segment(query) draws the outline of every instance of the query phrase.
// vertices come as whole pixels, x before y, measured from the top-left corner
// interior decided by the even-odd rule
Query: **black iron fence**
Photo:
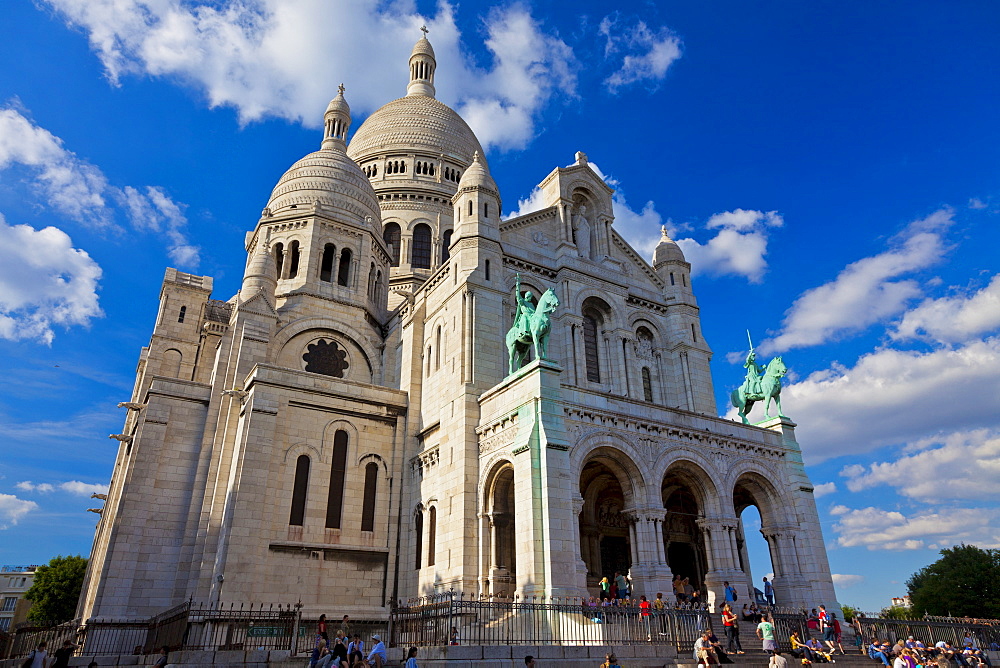
[[[964,646],[967,637],[971,638],[974,645],[987,650],[1000,645],[1000,620],[996,620],[927,616],[917,619],[908,620],[890,619],[860,615],[855,618],[854,625],[856,632],[860,633],[863,643],[870,643],[876,640],[888,641],[892,643],[898,640],[905,640],[911,636],[929,646],[941,641],[947,641],[957,648]]]
[[[151,654],[165,646],[172,650],[297,650],[305,644],[299,641],[308,634],[301,624],[300,610],[297,606],[267,605],[203,604],[189,601],[147,620],[123,619],[93,619],[84,624],[77,620],[57,625],[21,625],[15,629],[7,656],[13,658],[26,657],[40,642],[45,642],[50,651],[59,648],[67,639],[77,645],[74,655]]]
[[[455,640],[462,645],[626,645],[647,644],[670,645],[680,649],[690,649],[702,630],[710,624],[714,615],[703,609],[644,609],[634,605],[593,606],[583,599],[554,597],[546,600],[488,599],[464,599],[460,595],[445,594],[419,599],[391,608],[389,646],[432,646],[449,644]]]

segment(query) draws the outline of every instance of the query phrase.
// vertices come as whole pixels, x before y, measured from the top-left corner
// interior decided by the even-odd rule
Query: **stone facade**
[[[748,601],[751,587],[741,510],[752,504],[759,508],[771,553],[779,604],[833,604],[834,594],[815,505],[791,422],[781,418],[753,427],[717,418],[708,345],[702,334],[689,263],[665,233],[649,264],[615,231],[610,190],[579,152],[571,166],[554,168],[539,184],[546,206],[531,214],[502,220],[501,198],[477,139],[459,115],[433,98],[436,63],[430,43],[421,38],[411,55],[408,94],[372,113],[347,145],[351,113],[342,91],[326,110],[322,147],[296,163],[283,175],[246,243],[248,258],[241,290],[227,302],[211,299],[212,279],[167,269],[150,345],[142,350],[109,493],[97,532],[80,610],[82,617],[147,617],[188,599],[231,602],[303,602],[305,614],[348,613],[357,618],[384,618],[389,601],[453,589],[475,594],[594,595],[599,577],[626,570],[638,595],[669,591],[674,572],[688,577],[715,602],[728,579]],[[549,355],[511,374],[503,336],[513,319],[516,280],[535,299],[551,286],[562,304],[554,314]]]

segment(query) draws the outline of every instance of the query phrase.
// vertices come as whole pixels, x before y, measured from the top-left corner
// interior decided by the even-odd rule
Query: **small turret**
[[[337,96],[330,102],[324,115],[324,137],[321,147],[325,149],[335,149],[346,150],[346,140],[351,122],[350,108],[344,96],[345,88],[341,83]]]
[[[682,296],[693,296],[690,281],[691,266],[686,260],[682,251],[676,242],[669,237],[664,225],[661,232],[661,238],[654,251],[653,258],[653,267],[657,274],[665,284],[667,293]]]
[[[241,300],[244,301],[254,296],[259,292],[263,292],[270,304],[274,305],[278,274],[276,264],[268,244],[265,240],[255,248],[245,270],[241,291]]]
[[[501,205],[498,189],[478,151],[473,155],[473,161],[463,174],[458,186],[458,190],[452,201],[455,206],[455,241],[463,237],[481,236],[499,241],[499,228]]]
[[[407,96],[420,95],[431,97],[435,97],[434,76],[436,65],[436,61],[433,49],[426,37],[427,27],[421,27],[424,34],[415,44],[409,60],[410,74],[410,81],[407,87]]]

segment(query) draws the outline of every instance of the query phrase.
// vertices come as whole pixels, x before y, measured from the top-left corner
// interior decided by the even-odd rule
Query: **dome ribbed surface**
[[[422,151],[434,154],[443,154],[468,165],[476,151],[483,155],[482,147],[468,124],[452,109],[433,98],[421,95],[412,95],[392,101],[375,111],[362,124],[350,142],[347,153],[353,160],[360,160],[377,153],[389,151]]]
[[[488,170],[483,164],[481,156],[475,153],[473,161],[463,174],[459,183],[458,189],[473,187],[477,186],[487,188],[498,193],[498,189]]]
[[[360,217],[371,216],[375,222],[381,220],[377,197],[370,183],[356,163],[341,150],[321,149],[304,157],[292,165],[281,178],[273,190],[267,206],[275,215],[294,204],[300,207],[309,206],[318,200],[324,207],[345,210]]]
[[[428,55],[433,58],[435,58],[435,54],[430,42],[424,37],[416,42],[412,51],[411,56],[418,55]]]
[[[669,238],[664,228],[661,238],[654,251],[653,260],[654,269],[659,264],[670,261],[682,262],[686,262],[685,256],[676,242]]]

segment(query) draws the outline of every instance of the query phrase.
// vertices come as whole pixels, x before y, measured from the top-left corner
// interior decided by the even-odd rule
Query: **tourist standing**
[[[621,572],[615,572],[615,584],[617,587],[617,598],[622,599],[627,598],[629,594],[627,579]]]
[[[763,577],[764,595],[765,598],[769,607],[774,607],[774,592],[772,583],[768,579],[767,577]]]
[[[738,621],[736,613],[733,612],[731,605],[727,603],[723,607],[722,618],[724,629],[727,639],[727,644],[726,651],[730,653],[744,654],[739,637],[738,628]]]
[[[27,664],[30,659],[30,668],[48,668],[48,655],[46,650],[47,644],[43,641],[38,644],[35,650],[32,651],[27,659],[24,663]]]
[[[726,603],[732,605],[738,600],[738,596],[734,587],[732,587],[728,581],[724,581],[724,587],[725,599]]]
[[[599,584],[600,588],[600,597],[602,601],[610,598],[610,594],[611,584],[606,576],[602,578]]]
[[[327,628],[326,614],[321,614],[318,621],[317,630],[317,635],[324,640],[329,644],[329,638]]]
[[[55,661],[52,665],[52,668],[68,668],[69,664],[69,660],[77,646],[67,639],[62,643],[62,647],[54,652]]]
[[[836,649],[836,629],[834,623],[835,615],[827,611],[824,605],[820,605],[819,620],[824,642],[830,651],[831,655],[835,653]]]
[[[769,652],[777,652],[778,648],[775,636],[775,631],[770,614],[764,616],[762,620],[758,625],[756,629],[756,634],[762,641],[762,650]]]

